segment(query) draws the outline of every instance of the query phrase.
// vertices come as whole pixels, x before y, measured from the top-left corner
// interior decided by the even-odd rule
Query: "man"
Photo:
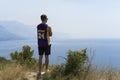
[[[39,60],[39,71],[38,76],[41,76],[42,60],[44,53],[45,55],[45,68],[47,72],[48,70],[49,60],[49,56],[51,53],[51,48],[50,37],[52,36],[52,32],[51,27],[46,24],[48,19],[46,15],[44,13],[42,16],[41,14],[41,19],[42,23],[41,23],[37,26],[37,30],[38,44]]]

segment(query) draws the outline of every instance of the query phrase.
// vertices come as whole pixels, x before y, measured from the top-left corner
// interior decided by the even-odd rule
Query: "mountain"
[[[2,26],[0,24],[0,41],[11,40],[19,40],[24,38],[22,37],[17,35],[10,32]]]
[[[36,26],[38,25],[35,26],[27,25],[23,23],[16,21],[0,21],[0,25],[6,29],[8,33],[9,32],[13,34],[18,35],[27,39],[36,39],[37,37]],[[67,40],[71,38],[69,34],[61,32],[58,32],[54,31],[53,34],[52,38],[53,40],[52,41],[66,40],[67,38]]]
[[[1,25],[5,28],[10,32],[17,35],[24,37],[28,39],[31,39],[36,37],[36,28],[32,26],[28,25],[26,25],[17,21],[0,21],[0,25]]]

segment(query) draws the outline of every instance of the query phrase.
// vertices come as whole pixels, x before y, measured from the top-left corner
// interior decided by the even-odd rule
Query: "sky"
[[[64,37],[69,38],[73,38],[77,39],[84,38],[120,38],[120,0],[0,0],[0,21],[18,21],[23,23],[29,25],[35,26],[40,23],[40,15],[42,14],[46,14],[48,17],[48,23],[52,28],[53,32],[57,32],[61,33]],[[59,35],[58,36],[59,38]]]

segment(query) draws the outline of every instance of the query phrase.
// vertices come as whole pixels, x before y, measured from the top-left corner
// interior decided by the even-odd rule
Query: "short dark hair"
[[[47,16],[44,14],[41,15],[41,20],[43,21],[47,19]]]

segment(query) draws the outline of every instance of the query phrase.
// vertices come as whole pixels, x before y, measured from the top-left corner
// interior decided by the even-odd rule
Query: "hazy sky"
[[[120,0],[0,0],[0,21],[11,20],[16,20],[21,22],[25,24],[32,25],[37,25],[40,21],[39,16],[44,13],[47,14],[49,19],[48,23],[51,27],[52,26],[54,32],[66,33],[62,35],[64,36],[67,35],[72,38],[120,38]]]

